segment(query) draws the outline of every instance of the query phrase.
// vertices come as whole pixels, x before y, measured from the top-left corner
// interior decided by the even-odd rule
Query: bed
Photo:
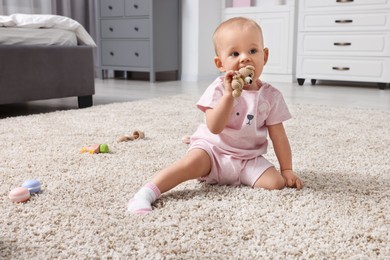
[[[79,108],[89,107],[93,105],[93,95],[95,94],[94,77],[93,49],[96,45],[90,36],[80,24],[70,18],[52,15],[33,15],[16,14],[9,16],[0,16],[0,104],[8,104],[47,99],[71,97],[77,97]]]

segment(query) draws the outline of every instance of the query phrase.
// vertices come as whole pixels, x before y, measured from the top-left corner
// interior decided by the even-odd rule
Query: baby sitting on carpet
[[[218,70],[225,73],[224,77],[219,77],[210,85],[197,103],[197,107],[205,113],[206,123],[200,125],[196,131],[191,137],[189,151],[181,159],[156,174],[151,181],[139,190],[129,202],[127,211],[137,214],[151,212],[152,204],[163,193],[168,191],[183,182],[194,179],[198,179],[210,184],[229,185],[247,185],[255,188],[274,189],[281,189],[287,186],[299,189],[303,188],[303,183],[293,171],[291,150],[287,136],[282,122],[292,117],[280,92],[269,84],[258,80],[268,59],[268,49],[264,47],[262,31],[259,25],[251,19],[237,17],[226,21],[219,25],[214,34],[213,38],[216,54],[214,62]],[[239,69],[248,65],[254,66],[255,70],[252,83],[244,86],[241,96],[233,98],[232,80]],[[267,133],[268,131],[280,166],[280,173],[268,160],[263,157],[267,150]]]

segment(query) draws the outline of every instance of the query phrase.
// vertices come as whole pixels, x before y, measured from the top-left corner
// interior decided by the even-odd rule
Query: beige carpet
[[[0,120],[0,172],[1,178],[0,259],[83,259],[88,258],[137,259],[309,259],[389,259],[390,253],[390,113],[374,110],[305,105],[290,105],[294,118],[286,124],[293,150],[295,168],[307,185],[302,191],[287,189],[280,191],[255,190],[247,187],[208,186],[194,181],[183,184],[162,196],[155,205],[156,210],[145,216],[128,215],[125,211],[127,202],[131,195],[157,171],[175,160],[185,153],[186,147],[181,141],[182,136],[193,132],[203,116],[194,107],[196,97],[180,96],[93,107],[86,109],[10,118]],[[7,197],[10,190],[30,178],[39,179],[43,184],[43,192],[25,204],[12,204]],[[84,145],[101,142],[110,145],[111,153],[94,155],[79,153]],[[121,134],[129,133],[137,128],[145,132],[146,139],[118,144],[116,140]],[[272,162],[276,162],[271,148],[268,157]]]

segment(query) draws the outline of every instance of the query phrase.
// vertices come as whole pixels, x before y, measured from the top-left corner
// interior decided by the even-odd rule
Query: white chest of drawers
[[[296,74],[299,85],[303,85],[306,78],[310,78],[314,85],[317,79],[322,80],[354,81],[365,82],[376,82],[382,90],[390,80],[390,0],[300,0],[299,5],[297,55],[297,63]]]
[[[151,82],[155,81],[157,72],[168,71],[179,71],[180,46],[179,41],[179,5],[178,0],[99,0],[96,11],[97,21],[98,49],[98,58],[101,75],[99,77],[104,78],[105,70],[124,71],[149,72]]]

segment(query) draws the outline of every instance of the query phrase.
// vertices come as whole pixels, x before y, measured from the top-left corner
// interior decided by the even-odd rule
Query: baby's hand
[[[226,93],[227,94],[232,95],[233,90],[232,88],[232,84],[233,76],[237,73],[232,70],[228,71],[227,71],[224,78],[224,86]]]
[[[283,170],[282,173],[282,175],[286,182],[286,186],[288,187],[297,188],[297,190],[298,190],[302,189],[304,185],[303,186],[303,181],[292,171],[294,170]]]

